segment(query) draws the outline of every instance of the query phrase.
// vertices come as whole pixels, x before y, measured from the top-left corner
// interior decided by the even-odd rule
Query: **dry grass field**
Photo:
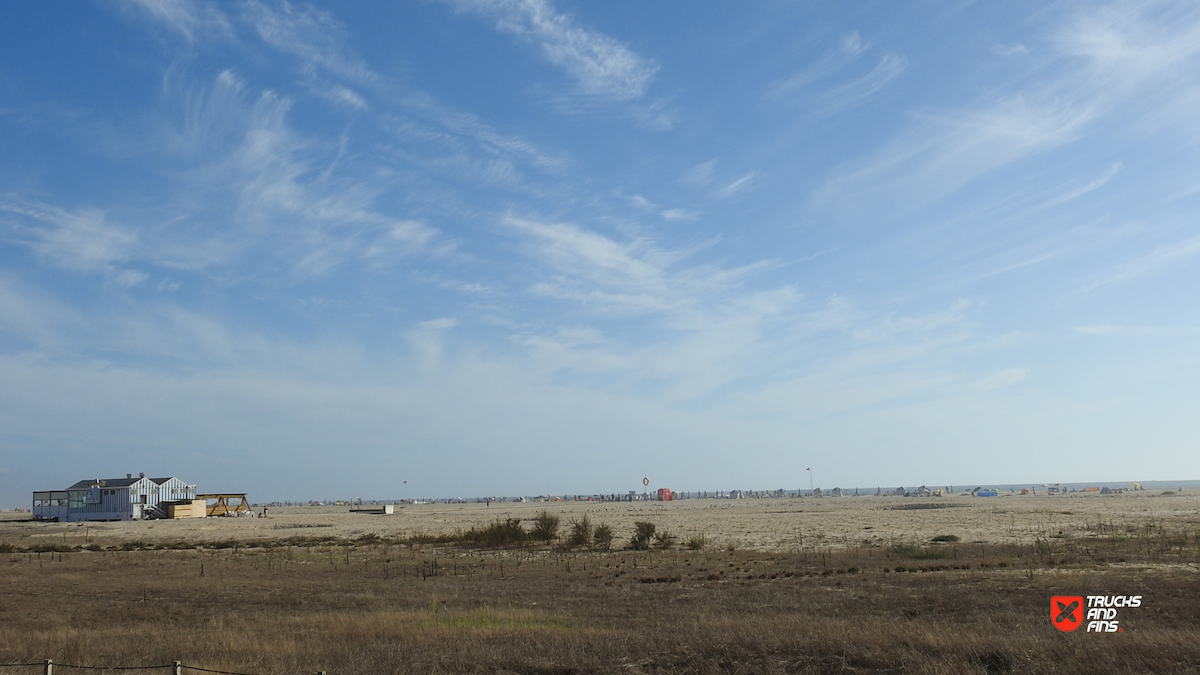
[[[406,506],[390,516],[353,515],[340,508],[272,508],[272,517],[78,525],[0,521],[0,663],[44,660],[92,666],[124,666],[172,663],[258,675],[328,671],[331,675],[379,673],[927,673],[1200,672],[1200,495],[1194,492],[1044,497],[779,499],[617,504],[580,503]],[[1050,595],[1142,595],[1142,607],[1120,610],[1120,633],[1059,633],[1046,616]],[[512,522],[529,532],[542,510],[560,517],[557,539],[489,547],[479,533]],[[608,524],[615,535],[611,551],[568,545],[571,526],[586,514],[592,525]],[[672,538],[651,539],[649,550],[627,550],[639,521]],[[3,668],[3,675],[33,675],[39,668]]]

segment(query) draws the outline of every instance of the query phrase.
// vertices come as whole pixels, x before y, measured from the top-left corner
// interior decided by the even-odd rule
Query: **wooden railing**
[[[184,670],[221,675],[256,675],[256,674],[233,672],[185,665],[178,660],[170,664],[138,666],[97,666],[57,663],[50,659],[45,659],[44,661],[28,663],[0,663],[0,669],[42,667],[42,675],[55,675],[55,669],[59,668],[83,670],[110,671],[155,670],[172,669],[171,675],[184,675]],[[315,675],[327,675],[327,671],[315,671]]]

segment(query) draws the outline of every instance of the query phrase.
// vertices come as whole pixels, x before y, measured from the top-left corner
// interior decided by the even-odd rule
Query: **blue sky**
[[[131,472],[179,476],[212,491],[248,490],[255,500],[615,492],[651,484],[679,489],[790,488],[846,486],[1200,478],[1200,226],[1200,7],[1184,2],[926,2],[726,3],[461,0],[391,3],[105,1],[72,3],[4,2],[0,15],[0,506],[27,505],[29,491]]]

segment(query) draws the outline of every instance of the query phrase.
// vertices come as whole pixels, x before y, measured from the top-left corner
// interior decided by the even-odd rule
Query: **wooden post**
[[[46,659],[44,663],[44,670],[43,675],[53,675],[53,661],[50,659]]]
[[[173,662],[173,675],[182,675],[182,665],[180,661],[177,660]]]

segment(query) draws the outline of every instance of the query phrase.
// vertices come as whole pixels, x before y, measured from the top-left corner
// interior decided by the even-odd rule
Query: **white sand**
[[[594,524],[606,523],[614,527],[617,546],[629,540],[636,520],[647,520],[683,539],[702,533],[713,547],[784,551],[862,544],[923,543],[938,535],[957,535],[963,542],[1024,543],[1060,533],[1070,537],[1087,536],[1098,522],[1133,528],[1153,521],[1171,527],[1200,525],[1200,490],[1164,494],[1158,491],[1105,495],[1080,493],[1057,496],[1009,496],[990,498],[958,496],[924,498],[872,497],[756,499],[617,503],[563,502],[440,504],[397,505],[395,515],[350,514],[348,507],[272,507],[266,519],[249,517],[102,523],[43,523],[14,521],[29,514],[5,513],[0,519],[0,541],[23,546],[46,542],[111,545],[129,541],[209,541],[318,536],[355,537],[371,533],[389,537],[420,533],[443,534],[505,518],[519,518],[526,522],[544,509],[561,517],[561,532],[568,528],[570,520],[587,514]],[[943,505],[947,508],[906,510],[914,505]]]

